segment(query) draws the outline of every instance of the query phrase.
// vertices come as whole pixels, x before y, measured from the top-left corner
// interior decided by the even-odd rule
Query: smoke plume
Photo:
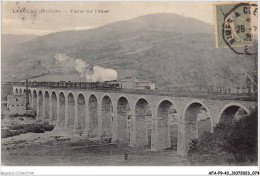
[[[86,78],[86,81],[91,82],[98,82],[96,81],[102,82],[106,81],[117,80],[117,71],[113,69],[105,68],[104,68],[100,66],[96,66],[92,67],[84,61],[80,59],[75,59],[70,57],[65,54],[60,53],[55,55],[56,64],[58,64],[63,67],[75,69],[81,76]]]

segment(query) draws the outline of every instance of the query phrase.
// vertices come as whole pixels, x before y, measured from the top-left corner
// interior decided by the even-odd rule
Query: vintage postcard
[[[259,175],[258,162],[258,1],[229,1],[225,2],[205,1],[127,2],[129,1],[100,2],[32,1],[2,1],[1,68],[1,164],[5,170],[0,174],[7,175],[14,173],[29,175],[47,174],[48,169],[33,171],[33,167],[26,170],[11,171],[9,166],[130,166],[129,175],[133,166],[167,166],[181,174],[198,174],[198,172],[187,173],[198,166],[251,166],[245,168],[237,167],[231,170],[223,168],[206,170],[205,175]],[[70,167],[55,171],[61,175]],[[177,166],[185,166],[179,172]]]

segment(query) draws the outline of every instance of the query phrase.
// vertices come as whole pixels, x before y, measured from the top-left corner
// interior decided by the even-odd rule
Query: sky
[[[55,32],[70,30],[82,30],[94,28],[118,21],[128,20],[140,16],[148,14],[163,13],[172,13],[188,17],[192,17],[213,25],[214,23],[214,5],[216,2],[165,2],[94,2],[85,2],[81,1],[75,2],[31,2],[12,2],[2,2],[2,34],[20,34],[43,35]],[[109,12],[107,13],[95,13],[95,10],[101,10]],[[20,10],[21,10],[27,9],[26,13],[21,13]],[[84,13],[77,13],[78,10],[84,10]]]

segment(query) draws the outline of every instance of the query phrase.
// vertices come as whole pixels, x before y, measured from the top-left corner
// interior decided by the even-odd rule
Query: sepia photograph
[[[1,166],[132,166],[163,166],[182,167],[183,173],[186,168],[201,166],[258,166],[258,2],[226,1],[138,1],[106,1],[1,1],[1,7],[1,136]],[[259,175],[259,168],[254,171],[247,169],[236,174],[230,171],[225,175]],[[221,174],[212,169],[207,175]],[[36,173],[24,173],[19,174],[36,175]],[[225,168],[221,167],[219,170],[227,172]],[[3,176],[11,173],[2,172]]]

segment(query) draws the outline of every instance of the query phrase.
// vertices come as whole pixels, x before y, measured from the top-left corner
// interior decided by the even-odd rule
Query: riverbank
[[[83,136],[75,135],[66,131],[55,131],[47,132],[41,134],[33,133],[22,134],[18,136],[2,139],[2,164],[9,166],[86,166],[94,166],[92,165],[101,166],[185,166],[190,165],[189,161],[185,158],[177,156],[176,150],[170,150],[159,152],[153,152],[146,148],[134,148],[115,145],[95,140],[90,140]],[[129,156],[125,160],[125,152]]]

